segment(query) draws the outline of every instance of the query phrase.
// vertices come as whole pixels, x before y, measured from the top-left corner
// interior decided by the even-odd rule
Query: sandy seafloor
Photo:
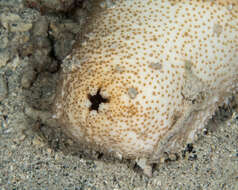
[[[222,108],[209,124],[206,131],[193,146],[193,150],[187,151],[184,158],[180,152],[176,161],[165,161],[154,168],[153,178],[149,178],[143,175],[141,171],[129,161],[120,161],[104,159],[102,155],[96,160],[90,159],[82,153],[74,153],[66,151],[65,143],[68,147],[72,142],[62,143],[61,135],[57,135],[45,126],[36,121],[38,113],[31,109],[33,118],[26,115],[24,111],[30,107],[40,110],[47,110],[53,98],[60,63],[70,51],[76,35],[80,30],[84,22],[83,18],[88,10],[85,5],[73,15],[76,19],[71,16],[54,13],[45,13],[41,15],[39,11],[25,7],[20,0],[0,0],[0,190],[27,189],[35,190],[42,189],[53,189],[101,190],[171,190],[175,189],[186,190],[220,190],[238,190],[238,128],[237,99],[229,108]]]

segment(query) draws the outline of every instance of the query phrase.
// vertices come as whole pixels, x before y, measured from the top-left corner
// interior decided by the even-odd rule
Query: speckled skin
[[[62,78],[55,104],[55,116],[59,121],[63,129],[77,141],[95,150],[122,156],[126,158],[146,158],[155,163],[163,151],[172,152],[178,150],[184,143],[191,142],[196,139],[196,135],[205,125],[208,120],[213,114],[219,105],[223,104],[229,96],[237,90],[238,70],[238,1],[206,1],[194,0],[188,1],[182,0],[178,1],[162,0],[117,0],[110,7],[98,14],[91,25],[92,31],[86,35],[83,42],[77,45],[71,55],[66,58],[65,64],[71,63],[72,69],[62,72]]]

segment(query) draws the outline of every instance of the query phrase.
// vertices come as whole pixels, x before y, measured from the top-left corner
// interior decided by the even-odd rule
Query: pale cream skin
[[[132,159],[143,158],[156,162],[163,151],[174,152],[188,142],[192,142],[214,113],[218,106],[223,104],[237,89],[238,77],[238,1],[231,0],[224,1],[220,0],[216,1],[183,0],[179,1],[161,0],[119,0],[114,2],[113,6],[98,14],[91,25],[93,29],[85,38],[84,42],[78,45],[70,56],[66,57],[65,64],[72,64],[71,71],[63,72],[59,94],[56,99],[55,116],[61,124],[63,129],[77,141],[95,150],[113,154]]]

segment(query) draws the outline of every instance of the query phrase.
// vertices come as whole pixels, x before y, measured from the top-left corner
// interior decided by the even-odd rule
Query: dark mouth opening
[[[96,94],[97,95],[94,95],[88,94],[88,99],[90,100],[91,104],[90,108],[89,109],[90,111],[94,110],[98,111],[99,105],[102,103],[108,103],[109,101],[110,100],[101,96],[100,91],[101,89],[99,88]]]

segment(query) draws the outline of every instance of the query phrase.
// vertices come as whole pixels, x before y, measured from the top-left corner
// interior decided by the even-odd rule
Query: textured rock
[[[3,13],[5,14],[1,14],[0,17],[0,21],[3,27],[7,29],[11,26],[8,26],[13,23],[16,23],[20,21],[21,19],[19,15],[11,13]]]
[[[11,13],[5,13],[0,15],[0,21],[4,28],[8,29],[12,32],[24,32],[29,31],[32,27],[32,23],[25,23],[21,18],[19,15]]]
[[[24,0],[24,3],[29,7],[38,9],[39,11],[46,12],[65,12],[71,9],[72,8],[75,1],[76,0],[50,0],[52,1],[44,0]]]

